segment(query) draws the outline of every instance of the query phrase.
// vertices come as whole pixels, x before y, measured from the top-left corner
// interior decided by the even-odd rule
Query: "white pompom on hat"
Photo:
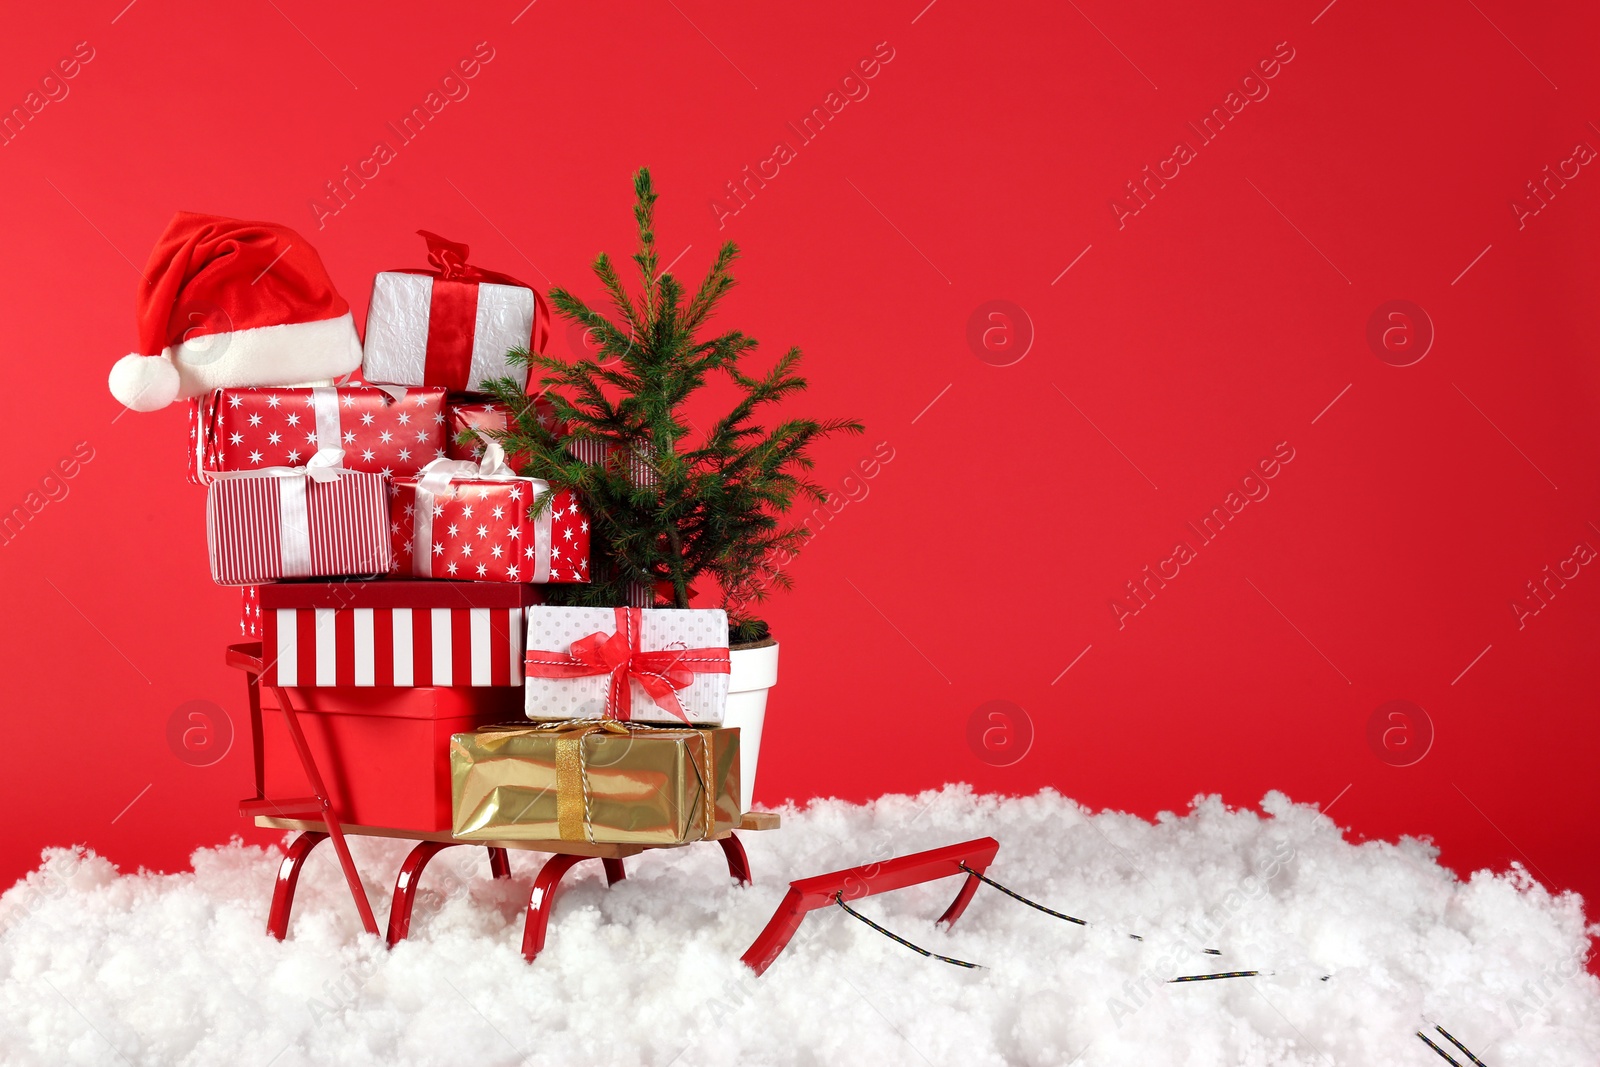
[[[242,221],[183,211],[174,216],[153,250],[136,301],[140,350],[117,361],[110,372],[109,389],[117,400],[133,410],[152,411],[217,388],[290,385],[334,378],[358,368],[362,351],[347,302],[337,293],[315,249],[296,232],[278,224]]]

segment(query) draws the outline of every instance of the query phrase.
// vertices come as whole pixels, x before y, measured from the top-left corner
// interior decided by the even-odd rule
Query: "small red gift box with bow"
[[[485,382],[508,377],[526,384],[529,368],[508,362],[507,353],[514,348],[541,352],[548,337],[549,312],[543,297],[530,286],[510,276],[467,264],[468,247],[425,231],[417,231],[428,243],[429,269],[402,269],[377,273],[369,307],[363,353],[363,377],[370,382],[410,386],[440,386],[455,392],[483,392]]]
[[[461,394],[448,397],[446,404],[446,418],[448,426],[447,459],[481,461],[490,432],[505,431],[515,426],[516,419],[512,409],[500,401],[483,397]],[[535,417],[541,426],[553,432],[558,429],[550,403],[542,398],[533,401]],[[506,462],[514,469],[524,466],[528,457],[511,454]],[[468,443],[463,445],[458,438],[468,430],[476,436]]]
[[[395,480],[389,510],[395,574],[409,577],[521,583],[588,583],[590,522],[573,491],[555,491],[543,480],[518,476],[507,467],[500,444],[490,441],[480,462],[441,459],[429,464],[418,477]]]
[[[510,407],[497,400],[467,395],[458,395],[447,398],[446,408],[449,431],[446,455],[452,459],[481,461],[489,432],[508,430],[516,423]],[[568,440],[566,446],[570,454],[586,463],[597,465],[604,464],[617,450],[606,442],[591,440]],[[565,425],[556,419],[553,407],[548,400],[538,397],[533,400],[533,410],[539,425],[559,436],[565,432]],[[653,484],[654,474],[642,460],[636,458],[630,468],[637,484]],[[515,469],[526,464],[526,456],[511,455],[507,464]],[[458,442],[459,434],[471,430],[477,439],[465,445]]]

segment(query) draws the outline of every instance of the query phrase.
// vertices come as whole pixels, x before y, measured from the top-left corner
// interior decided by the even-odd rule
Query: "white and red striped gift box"
[[[215,476],[207,491],[207,537],[212,577],[221,585],[251,585],[280,579],[382,574],[392,567],[388,514],[387,479],[382,475],[323,468],[271,468],[257,472],[232,472]]]
[[[329,687],[521,686],[523,682],[524,608],[543,599],[537,587],[494,583],[384,580],[340,583],[277,583],[259,587],[259,613],[266,666],[262,679],[266,685]]]

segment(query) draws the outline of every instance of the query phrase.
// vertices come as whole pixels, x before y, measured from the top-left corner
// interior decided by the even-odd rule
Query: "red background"
[[[183,410],[123,415],[103,384],[112,361],[133,347],[132,296],[148,248],[176,208],[285,221],[315,243],[361,321],[374,271],[422,264],[421,226],[469,243],[480,265],[594,292],[585,265],[598,250],[631,251],[628,174],[648,163],[662,192],[658,233],[680,276],[697,279],[722,238],[746,249],[724,322],[809,354],[808,413],[858,416],[870,432],[822,448],[817,475],[834,488],[882,441],[894,454],[791,568],[798,590],[770,607],[783,652],[758,797],[869,796],[960,781],[1007,793],[1052,786],[1084,803],[1152,814],[1209,791],[1252,805],[1270,788],[1325,806],[1359,835],[1429,834],[1457,870],[1524,862],[1551,887],[1600,893],[1593,772],[1600,578],[1585,568],[1520,627],[1509,602],[1582,541],[1598,547],[1594,285],[1600,175],[1585,167],[1520,229],[1510,202],[1581,141],[1600,148],[1592,10],[1504,3],[1082,4],[860,3],[732,8],[708,3],[389,5],[378,15],[296,0],[242,6],[117,1],[13,10],[0,49],[0,106],[13,107],[81,40],[94,57],[0,154],[7,372],[0,505],[16,506],[81,441],[94,457],[0,552],[9,609],[0,624],[7,683],[0,766],[9,802],[0,885],[32,866],[42,845],[84,842],[122,863],[181,869],[190,849],[248,830],[232,809],[250,783],[245,745],[208,768],[186,765],[167,743],[168,719],[187,701],[212,701],[242,723],[243,685],[221,656],[235,632],[239,596],[208,581],[201,492],[183,481]],[[1121,630],[1109,604],[1283,441],[1295,460]],[[321,229],[310,203],[483,40],[495,58]],[[1294,51],[1268,87],[1120,230],[1111,203],[1282,42]],[[1437,337],[1420,363],[1393,367],[1368,346],[1368,317],[1395,298],[1424,308]],[[1391,767],[1368,742],[1368,719],[1396,698],[1424,708],[1437,736],[1415,766]],[[1023,308],[1035,337],[1021,361],[998,367],[968,344],[969,319],[991,299]],[[894,56],[810,145],[788,130],[882,41]],[[990,700],[1012,701],[1011,738],[1031,724],[1032,748],[1010,766],[968,736],[973,715]],[[782,139],[796,156],[720,228],[711,201]]]

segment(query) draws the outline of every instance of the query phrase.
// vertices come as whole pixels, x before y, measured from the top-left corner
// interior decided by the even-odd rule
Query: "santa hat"
[[[173,219],[151,253],[137,297],[138,352],[116,361],[109,378],[110,392],[127,407],[139,411],[155,411],[182,397],[193,397],[221,387],[292,385],[325,380],[353,371],[361,363],[361,349],[348,304],[336,291],[313,246],[285,226],[180,211]]]

